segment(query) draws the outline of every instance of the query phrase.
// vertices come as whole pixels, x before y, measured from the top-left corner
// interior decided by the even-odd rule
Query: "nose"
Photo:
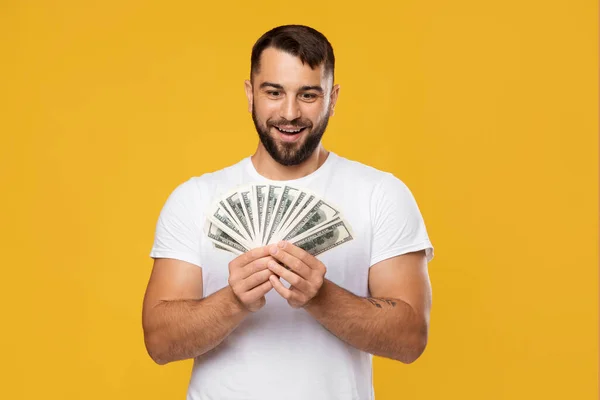
[[[295,96],[286,96],[282,102],[280,110],[280,116],[288,121],[295,120],[301,116],[301,111],[299,105]]]

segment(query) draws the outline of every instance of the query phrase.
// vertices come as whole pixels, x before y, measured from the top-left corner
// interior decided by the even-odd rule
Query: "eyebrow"
[[[300,91],[304,91],[315,90],[321,93],[325,92],[324,91],[322,87],[318,85],[308,86],[310,85],[305,85],[300,88]],[[278,89],[283,90],[283,86],[282,85],[270,82],[263,82],[260,86],[260,88],[271,87]]]

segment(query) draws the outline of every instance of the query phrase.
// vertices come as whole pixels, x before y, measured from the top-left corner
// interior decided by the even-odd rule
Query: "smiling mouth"
[[[274,126],[277,130],[284,134],[290,135],[294,135],[299,133],[305,130],[306,128],[306,127],[291,129],[285,129],[275,126]]]

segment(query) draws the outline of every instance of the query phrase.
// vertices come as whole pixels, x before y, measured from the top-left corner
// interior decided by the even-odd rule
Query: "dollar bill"
[[[281,239],[283,234],[288,232],[290,227],[294,225],[299,215],[303,215],[306,209],[318,201],[317,196],[312,194],[307,194],[304,200],[298,206],[289,217],[285,225],[280,229],[278,237]]]
[[[271,225],[267,234],[266,243],[270,243],[271,239],[278,230],[283,217],[292,204],[298,196],[300,192],[299,190],[288,186],[285,186],[277,203],[274,212]]]
[[[245,236],[248,240],[252,240],[253,237],[251,233],[250,228],[246,219],[246,213],[244,212],[244,208],[240,194],[236,191],[229,195],[225,198],[226,204],[228,204],[230,208],[233,212],[233,217],[241,226],[246,235]]]
[[[239,255],[244,253],[250,250],[244,246],[230,236],[213,223],[209,221],[207,231],[207,235],[210,240],[222,249],[227,250]]]
[[[243,237],[243,235],[239,228],[240,226],[226,207],[223,201],[220,201],[217,206],[213,207],[211,214],[210,213],[209,219],[215,219],[219,221],[228,228],[234,232],[237,236]]]
[[[304,235],[292,242],[296,246],[301,248],[312,255],[315,256],[340,245],[353,239],[351,232],[346,225],[345,221],[339,220],[322,228],[317,230],[310,234]]]
[[[284,235],[283,240],[289,240],[317,226],[328,223],[340,213],[322,200],[319,200],[301,215],[297,217],[297,221]]]
[[[239,192],[241,200],[241,204],[242,204],[245,217],[246,217],[246,221],[251,231],[253,240],[256,236],[256,229],[254,225],[254,221],[251,200],[251,190],[242,190]]]
[[[253,215],[254,215],[257,234],[254,243],[256,245],[261,245],[259,238],[262,238],[263,226],[263,220],[265,200],[267,191],[267,185],[258,184],[251,187],[252,191],[252,197]]]
[[[229,212],[225,210],[226,205],[221,201],[218,205],[214,207],[212,213],[208,216],[208,220],[218,227],[229,236],[247,248],[252,248],[252,242],[242,234],[241,226],[234,221]]]
[[[281,222],[280,221],[280,226],[279,230],[281,231],[284,227],[285,228],[290,217],[292,215],[299,205],[304,204],[308,199],[308,194],[307,193],[303,191],[299,191],[299,193],[294,202],[288,209],[284,215]]]
[[[227,252],[232,252],[231,250],[227,248],[222,246],[222,245],[215,243],[214,244],[215,248],[222,250],[229,251]]]
[[[278,185],[269,185],[267,191],[265,208],[264,215],[264,221],[263,226],[262,239],[261,244],[264,245],[268,244],[266,240],[266,235],[271,222],[273,217],[275,208],[280,198],[283,187]]]

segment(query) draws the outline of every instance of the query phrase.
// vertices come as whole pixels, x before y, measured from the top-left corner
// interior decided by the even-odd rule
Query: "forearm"
[[[146,346],[149,353],[153,360],[159,364],[196,357],[214,348],[235,329],[248,313],[237,300],[230,287],[226,287],[205,298],[198,300],[184,300],[162,301],[151,309],[145,317],[144,326]]]
[[[355,295],[329,281],[325,280],[318,295],[304,307],[316,320],[337,337],[354,347],[369,353],[409,363],[417,359],[424,350],[427,340],[427,324],[416,313],[410,305],[398,299],[363,298]]]

